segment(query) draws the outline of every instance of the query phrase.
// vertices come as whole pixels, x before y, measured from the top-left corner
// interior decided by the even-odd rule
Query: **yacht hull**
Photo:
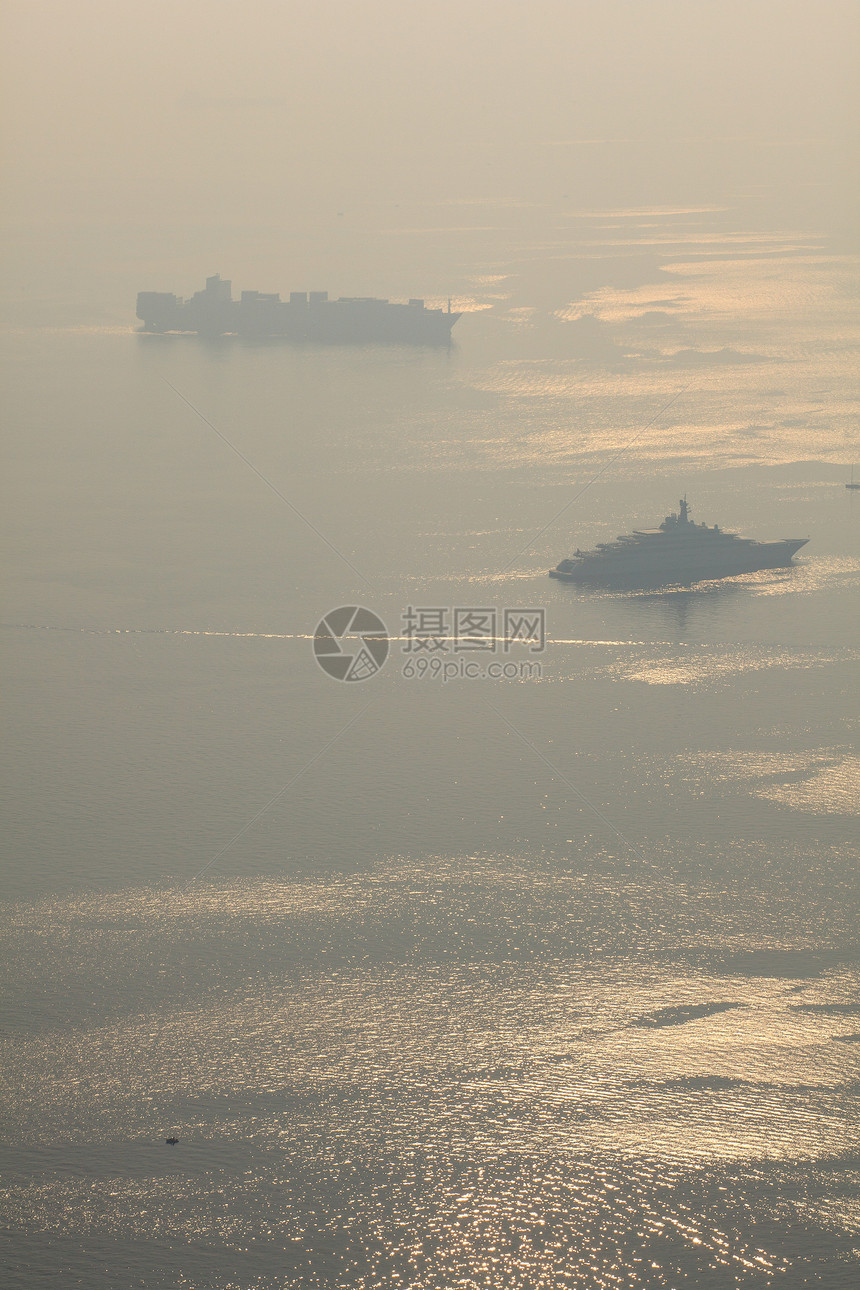
[[[768,569],[789,567],[795,554],[809,539],[792,539],[769,542],[745,542],[739,548],[709,553],[699,552],[693,560],[687,553],[667,551],[650,551],[640,557],[637,553],[590,553],[562,562],[560,566],[549,571],[549,576],[562,581],[597,585],[659,588],[672,585],[689,585],[697,582],[715,580]]]

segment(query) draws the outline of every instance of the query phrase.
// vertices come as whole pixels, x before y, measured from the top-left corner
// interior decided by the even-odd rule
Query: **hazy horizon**
[[[543,237],[567,215],[598,210],[714,206],[738,209],[753,228],[821,234],[838,250],[858,250],[856,59],[860,14],[853,3],[726,3],[692,6],[672,0],[647,3],[438,3],[430,7],[386,1],[233,5],[216,0],[139,4],[93,0],[13,3],[5,4],[5,142],[9,239],[4,294],[8,316],[51,326],[54,301],[75,302],[88,321],[118,319],[136,289],[189,290],[212,271],[262,290],[299,288],[324,276],[343,294],[373,294],[382,278],[393,295],[459,292],[465,257],[481,261],[530,230]],[[432,246],[432,271],[414,269]]]

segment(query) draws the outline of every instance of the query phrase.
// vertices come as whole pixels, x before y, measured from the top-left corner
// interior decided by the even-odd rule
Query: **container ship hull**
[[[376,298],[341,298],[330,301],[326,292],[292,293],[287,301],[277,295],[250,291],[243,292],[238,300],[232,300],[231,284],[217,276],[207,279],[206,288],[187,300],[166,292],[139,292],[136,311],[147,332],[186,332],[209,336],[233,334],[250,338],[280,337],[295,342],[342,344],[375,342],[432,345],[449,345],[452,329],[462,314],[449,310],[426,308],[423,300],[411,299],[406,305]]]
[[[788,567],[797,551],[807,543],[805,538],[759,541],[723,531],[717,526],[695,524],[689,520],[686,499],[682,499],[680,515],[667,516],[659,529],[636,531],[587,552],[578,551],[549,572],[550,576],[563,581],[604,586],[651,588],[715,580],[767,569]]]

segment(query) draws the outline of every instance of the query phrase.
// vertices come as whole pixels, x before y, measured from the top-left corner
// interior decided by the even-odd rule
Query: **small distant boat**
[[[860,482],[854,482],[854,467],[852,464],[851,471],[851,481],[845,484],[845,488],[851,490],[860,490]]]

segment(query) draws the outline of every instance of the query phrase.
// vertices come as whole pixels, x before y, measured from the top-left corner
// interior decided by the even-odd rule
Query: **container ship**
[[[207,278],[205,288],[186,300],[168,292],[139,292],[136,313],[148,332],[194,332],[206,336],[233,334],[251,337],[281,336],[290,340],[322,343],[387,342],[428,345],[449,345],[452,329],[462,313],[438,308],[426,308],[423,299],[410,299],[406,305],[376,298],[352,297],[329,300],[327,291],[291,292],[288,300],[281,300],[279,295],[244,290],[237,301],[232,298],[232,283],[217,275]]]
[[[549,572],[551,577],[566,581],[611,586],[640,587],[660,587],[723,578],[765,569],[787,567],[796,553],[809,539],[799,538],[759,541],[690,520],[687,498],[681,498],[679,513],[671,513],[657,528],[636,530],[609,543],[600,543],[591,551],[577,551]]]

